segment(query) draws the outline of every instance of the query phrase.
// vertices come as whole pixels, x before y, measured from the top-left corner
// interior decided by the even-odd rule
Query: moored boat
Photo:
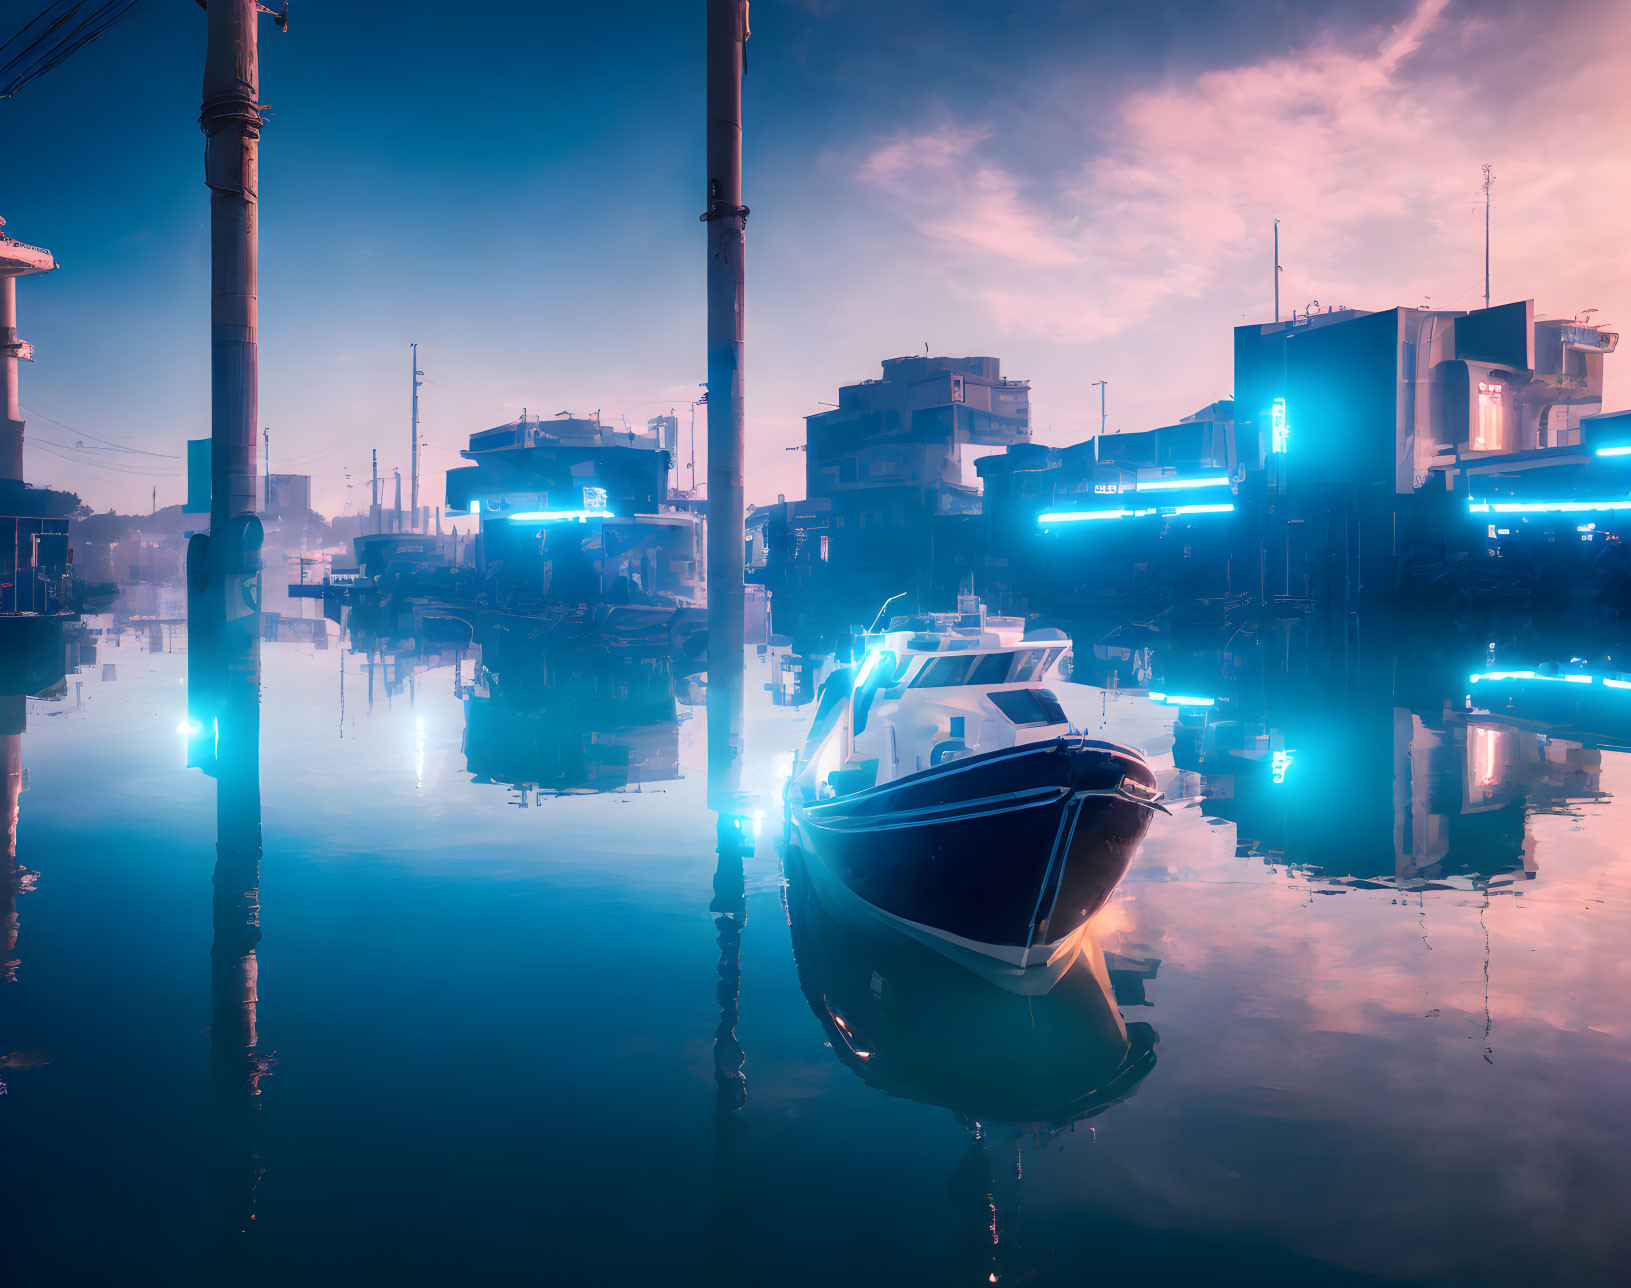
[[[1027,634],[1018,619],[987,618],[976,600],[958,614],[898,619],[873,636],[859,665],[835,672],[824,685],[813,727],[787,787],[787,839],[810,860],[813,876],[836,883],[880,917],[1024,991],[1048,987],[1050,968],[1070,959],[1086,921],[1103,905],[1129,866],[1159,804],[1154,774],[1139,752],[1073,731],[1055,694],[1047,686],[1070,642],[1056,630]]]

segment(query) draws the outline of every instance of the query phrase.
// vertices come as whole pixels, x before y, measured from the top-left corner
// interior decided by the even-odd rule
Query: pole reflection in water
[[[260,1080],[275,1061],[261,1048],[258,1024],[258,967],[256,951],[261,937],[259,875],[262,846],[259,768],[259,688],[253,668],[227,663],[219,713],[215,767],[217,782],[217,846],[213,885],[213,942],[211,958],[211,1062],[222,1143],[220,1193],[224,1205],[223,1230],[245,1234],[254,1216],[254,1197],[261,1173],[255,1132]]]
[[[715,1084],[716,1173],[712,1247],[716,1282],[732,1281],[734,1273],[728,1258],[734,1245],[732,1222],[743,1207],[737,1154],[742,1126],[738,1115],[747,1102],[746,1054],[737,1036],[741,993],[741,945],[746,916],[744,859],[754,852],[757,829],[753,814],[744,810],[738,793],[733,792],[721,798],[729,804],[717,812],[717,857],[710,911],[714,919],[718,951],[716,988],[719,1016],[712,1047]],[[709,738],[709,777],[734,775],[735,749],[729,746],[720,748]],[[710,717],[716,712],[710,692]]]
[[[255,1134],[261,1081],[274,1061],[261,1045],[258,1021],[259,868],[262,851],[260,772],[260,523],[252,516],[229,525],[224,539],[230,547],[221,558],[228,570],[223,586],[208,580],[210,536],[198,535],[189,550],[188,762],[216,779],[216,862],[213,877],[210,1056],[218,1149],[215,1190],[221,1205],[216,1232],[227,1241],[241,1240],[254,1220],[255,1194],[262,1171]]]

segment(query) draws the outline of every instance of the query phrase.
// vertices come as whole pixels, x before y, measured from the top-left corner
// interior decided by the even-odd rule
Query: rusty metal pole
[[[261,547],[264,532],[257,514],[257,372],[258,142],[262,119],[259,109],[257,19],[260,6],[253,0],[211,0],[206,9],[206,46],[200,126],[205,134],[205,182],[210,194],[211,263],[211,486],[209,534],[195,536],[188,552],[189,621],[189,708],[198,731],[189,761],[216,773],[216,747],[258,741]],[[218,782],[218,812],[233,813],[238,788]]]
[[[707,707],[711,805],[721,811],[729,808],[739,792],[745,642],[744,541],[744,372],[745,226],[748,210],[741,202],[742,82],[744,47],[748,34],[746,0],[707,0],[706,41],[707,111],[706,145],[707,207],[701,218],[707,225],[708,661]]]
[[[205,170],[211,213],[212,533],[223,534],[231,518],[255,513],[257,378],[258,139],[262,122],[258,102],[258,56],[255,0],[213,0],[207,10],[207,44],[200,124],[206,135]]]

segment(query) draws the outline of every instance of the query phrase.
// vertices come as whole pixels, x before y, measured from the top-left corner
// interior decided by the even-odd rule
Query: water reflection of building
[[[27,772],[22,759],[27,723],[27,703],[30,698],[58,698],[64,695],[66,677],[91,650],[85,646],[83,629],[75,619],[51,618],[11,619],[0,625],[0,986],[16,981],[20,965],[18,954],[20,935],[18,898],[33,889],[38,875],[20,860],[18,847],[22,794],[27,784]]]
[[[1235,823],[1242,851],[1325,877],[1417,885],[1458,876],[1479,882],[1534,875],[1537,857],[1528,819],[1600,798],[1601,755],[1589,741],[1538,721],[1480,711],[1468,704],[1464,674],[1451,670],[1436,681],[1417,656],[1384,648],[1334,659],[1275,637],[1254,648],[1233,646],[1233,666],[1206,678],[1190,656],[1171,667],[1156,649],[1150,688],[1175,707],[1174,759],[1177,769],[1200,776],[1194,790],[1209,798],[1208,811]]]
[[[541,793],[620,790],[679,778],[679,724],[671,670],[665,658],[617,659],[576,654],[546,654],[523,659],[487,650],[465,702],[465,752],[468,771],[477,782],[502,783],[517,787],[521,805]]]
[[[527,807],[544,794],[619,790],[679,779],[679,713],[666,631],[659,647],[636,637],[617,650],[603,633],[581,639],[539,620],[473,612],[461,617],[448,610],[426,609],[407,616],[353,609],[348,622],[351,656],[362,658],[371,704],[377,687],[389,698],[404,694],[413,702],[417,677],[432,669],[451,668],[454,692],[464,703],[466,768],[477,783],[505,784],[516,790],[516,803]]]

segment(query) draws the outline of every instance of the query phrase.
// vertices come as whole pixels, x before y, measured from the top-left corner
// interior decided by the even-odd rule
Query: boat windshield
[[[936,657],[924,665],[912,682],[912,688],[947,687],[968,685],[991,686],[1009,683],[1026,683],[1037,677],[1045,667],[1045,658],[1050,651],[1038,647],[1010,651],[969,654],[949,654]]]

